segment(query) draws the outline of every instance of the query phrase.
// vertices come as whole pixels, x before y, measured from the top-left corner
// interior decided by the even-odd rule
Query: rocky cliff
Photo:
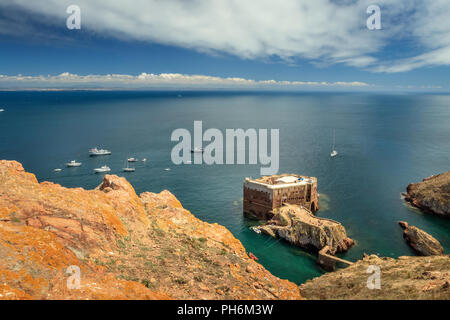
[[[391,300],[400,299],[435,299],[450,300],[450,256],[446,255],[423,257],[380,258],[375,255],[371,255],[360,260],[347,268],[332,272],[306,282],[300,286],[301,295],[307,299],[387,299]],[[379,268],[379,286],[377,290],[376,268]]]
[[[333,254],[346,251],[354,244],[353,240],[347,237],[345,229],[342,224],[332,220],[316,217],[308,210],[302,207],[287,204],[276,211],[272,219],[266,224],[256,228],[269,235],[282,238],[297,246],[314,251],[319,251],[326,246],[329,246],[329,252]]]
[[[275,277],[259,264],[249,258],[242,244],[225,228],[219,225],[202,222],[182,207],[179,201],[167,190],[157,194],[147,192],[138,196],[126,179],[107,174],[99,187],[94,190],[85,190],[81,188],[67,188],[48,182],[39,183],[33,174],[25,172],[21,164],[13,161],[0,161],[0,299],[234,299],[300,299],[299,290],[295,284]],[[65,272],[70,265],[80,267],[80,283],[76,288],[66,285],[70,275]]]
[[[423,179],[423,181],[418,183],[412,183],[407,186],[407,193],[405,196],[405,200],[409,202],[414,206],[419,208],[427,212],[430,212],[443,217],[450,218],[450,170],[448,172]]]
[[[424,256],[437,255],[441,255],[445,252],[439,241],[424,231],[414,226],[409,225],[408,223],[403,221],[399,221],[399,225],[404,229],[403,236],[406,242],[419,254]]]

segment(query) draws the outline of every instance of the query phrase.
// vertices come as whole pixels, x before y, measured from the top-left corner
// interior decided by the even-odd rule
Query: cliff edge
[[[445,255],[422,257],[400,257],[396,259],[385,257],[381,258],[375,255],[370,255],[344,269],[326,274],[308,281],[300,286],[301,295],[307,299],[332,299],[355,300],[359,299],[408,300],[426,299],[439,300],[450,300],[450,255]],[[377,287],[377,269],[379,277],[379,282]]]
[[[179,201],[167,190],[158,194],[146,192],[138,196],[126,179],[106,174],[101,185],[94,190],[85,190],[81,188],[66,188],[50,182],[39,183],[33,174],[25,172],[20,162],[1,160],[0,165],[0,299],[243,299],[300,299],[299,288],[293,283],[275,277],[262,266],[249,258],[242,244],[223,226],[202,222],[182,207]],[[68,267],[72,272],[75,266],[80,270],[80,282],[67,286],[73,277],[67,273]]]
[[[412,183],[407,186],[407,193],[405,196],[405,200],[409,202],[414,206],[427,212],[430,212],[442,217],[450,218],[450,171],[444,173],[426,178],[421,182],[417,183]]]

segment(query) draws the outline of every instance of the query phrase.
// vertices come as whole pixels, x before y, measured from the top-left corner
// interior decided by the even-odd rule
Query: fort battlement
[[[294,174],[283,174],[281,175],[266,176],[256,179],[246,178],[244,182],[243,211],[247,214],[258,219],[268,219],[272,218],[274,211],[285,204],[290,204],[302,206],[313,212],[318,210],[318,204],[317,181],[316,177],[310,177]]]

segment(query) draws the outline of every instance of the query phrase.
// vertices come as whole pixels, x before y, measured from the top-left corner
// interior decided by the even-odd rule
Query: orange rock
[[[225,227],[201,221],[183,207],[176,197],[166,190],[158,194],[147,192],[138,197],[130,184],[123,178],[108,174],[94,191],[80,188],[66,188],[50,182],[39,183],[33,174],[25,172],[20,163],[1,160],[0,165],[0,299],[168,299],[172,297],[187,299],[198,298],[219,299],[300,299],[299,289],[294,283],[278,279],[257,263],[248,258],[245,248]],[[76,289],[70,289],[67,282],[72,275],[65,273],[70,265],[80,269],[80,282]],[[216,291],[217,277],[221,277],[221,287]],[[124,280],[119,278],[138,280],[134,281]],[[258,283],[257,289],[252,283]]]

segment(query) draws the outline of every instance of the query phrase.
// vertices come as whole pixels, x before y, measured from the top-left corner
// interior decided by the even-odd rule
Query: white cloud
[[[395,61],[395,63],[385,63],[378,66],[374,68],[374,71],[379,72],[393,73],[400,72],[405,72],[422,67],[431,66],[450,66],[450,45],[442,48],[437,49],[411,58]]]
[[[450,58],[448,52],[450,45],[450,1],[446,0],[342,0],[257,0],[212,0],[121,0],[108,1],[92,0],[42,0],[38,1],[22,0],[2,0],[1,8],[13,4],[31,12],[50,17],[44,22],[65,28],[66,11],[67,5],[76,4],[81,7],[82,28],[106,37],[115,37],[127,40],[138,40],[173,45],[216,54],[225,53],[235,55],[245,59],[269,59],[276,56],[289,62],[293,59],[305,59],[316,64],[333,64],[340,63],[377,72],[398,72],[431,65],[448,65]],[[384,47],[406,39],[412,42],[413,46],[422,49],[420,53],[385,61],[379,56]],[[366,8],[375,3],[381,6],[383,30],[371,31],[366,28]]]
[[[351,82],[320,82],[284,81],[266,80],[258,81],[250,79],[238,78],[234,77],[227,78],[203,75],[189,75],[174,73],[151,74],[143,73],[135,76],[122,74],[92,75],[77,75],[66,72],[58,75],[36,76],[30,76],[18,75],[14,76],[0,75],[0,88],[106,88],[185,88],[205,89],[224,88],[234,89],[283,88],[319,87],[364,87],[369,85],[366,83],[357,81]]]
[[[401,59],[393,60],[381,63],[373,68],[374,71],[391,73],[400,72],[405,72],[422,67],[433,66],[450,66],[450,0],[425,0],[420,2],[411,17],[403,32],[413,37],[417,42],[417,47],[422,47],[424,52],[420,54]]]

